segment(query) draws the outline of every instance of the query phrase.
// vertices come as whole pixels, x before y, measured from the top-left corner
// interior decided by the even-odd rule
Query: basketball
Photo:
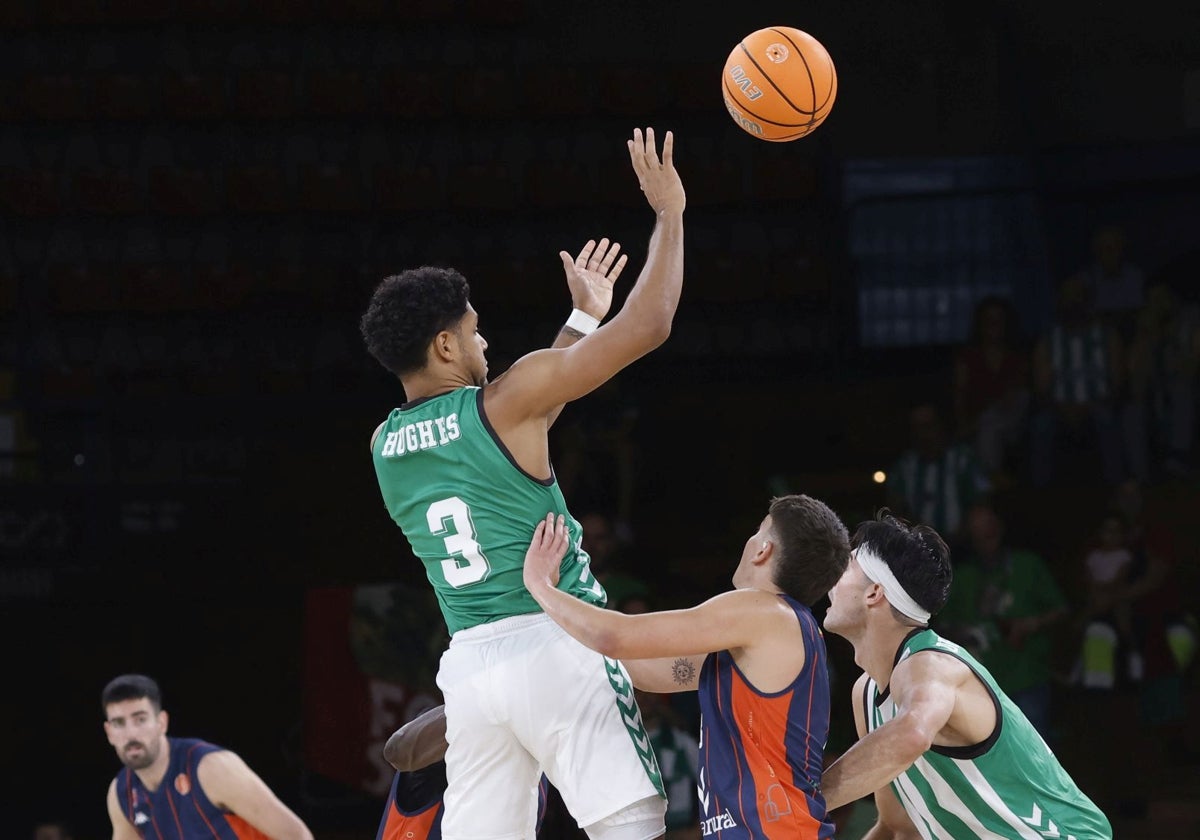
[[[755,31],[743,38],[731,51],[725,63],[722,76],[722,93],[727,110],[737,125],[754,137],[773,142],[791,141],[808,135],[826,119],[836,98],[837,82],[833,61],[824,46],[812,36],[798,29],[784,26],[774,26]]]

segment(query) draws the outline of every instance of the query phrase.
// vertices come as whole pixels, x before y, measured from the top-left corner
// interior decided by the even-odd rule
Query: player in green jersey
[[[1002,691],[984,668],[962,648],[928,629],[929,618],[946,603],[952,579],[949,550],[935,529],[922,525],[913,526],[884,512],[856,529],[851,560],[843,577],[831,592],[824,628],[851,641],[857,664],[864,669],[852,692],[859,740],[824,771],[822,786],[830,810],[874,792],[880,820],[867,836],[873,840],[892,838],[1020,840],[1111,840],[1112,830],[1106,817],[1076,785],[1030,722]]]
[[[382,280],[360,324],[371,355],[401,380],[407,402],[391,412],[372,437],[371,451],[385,505],[425,568],[452,636],[437,673],[446,708],[448,782],[443,834],[449,840],[530,837],[534,823],[533,792],[543,771],[588,836],[605,840],[645,840],[663,833],[664,802],[660,775],[624,670],[565,635],[540,609],[523,585],[523,560],[536,524],[551,510],[569,520],[572,546],[561,565],[561,588],[594,603],[604,603],[605,592],[589,571],[578,522],[570,516],[550,463],[548,431],[564,404],[590,393],[631,363],[662,344],[669,335],[682,286],[684,189],[673,163],[674,135],[666,133],[660,158],[652,129],[636,130],[627,144],[634,172],[656,219],[643,269],[617,315],[600,327],[611,305],[613,284],[625,263],[618,244],[589,242],[576,258],[561,253],[575,309],[552,347],[527,354],[489,383],[486,347],[465,277],[453,269],[425,266]]]

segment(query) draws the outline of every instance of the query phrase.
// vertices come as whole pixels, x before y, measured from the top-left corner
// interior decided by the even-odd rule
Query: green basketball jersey
[[[1046,838],[1065,840],[1112,840],[1112,828],[1103,814],[1071,779],[1040,735],[981,665],[961,647],[939,637],[933,630],[914,631],[906,640],[897,659],[897,664],[915,652],[931,649],[954,656],[969,666],[989,690],[997,711],[997,728],[985,743],[967,747],[933,746],[893,782],[891,787],[923,837],[933,840],[964,840],[968,838],[1039,840]],[[869,679],[864,700],[869,732],[895,717],[896,708],[887,691]]]
[[[539,481],[518,467],[491,428],[482,409],[483,391],[477,387],[465,387],[435,397],[414,401],[392,411],[376,438],[372,453],[378,481],[388,512],[401,529],[432,583],[450,633],[507,617],[540,612],[540,608],[523,584],[523,561],[537,524],[550,512],[566,516],[571,544],[561,566],[560,588],[601,607],[607,602],[604,589],[590,573],[588,556],[580,547],[582,528],[569,514],[557,480]]]

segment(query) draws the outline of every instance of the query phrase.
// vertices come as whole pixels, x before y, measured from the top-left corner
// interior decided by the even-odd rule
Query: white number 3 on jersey
[[[490,565],[480,549],[468,506],[459,497],[451,497],[434,503],[427,509],[427,523],[433,536],[448,534],[444,539],[445,548],[450,557],[441,561],[442,570],[447,583],[456,589],[484,581],[490,573]]]

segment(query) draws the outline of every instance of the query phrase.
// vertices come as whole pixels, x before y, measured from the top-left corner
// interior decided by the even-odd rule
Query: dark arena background
[[[373,838],[390,775],[379,750],[388,733],[437,700],[433,678],[445,631],[421,569],[383,508],[367,449],[370,434],[404,392],[366,353],[356,327],[373,287],[384,275],[429,262],[459,267],[470,279],[494,374],[554,337],[571,308],[557,252],[609,235],[631,255],[614,308],[637,276],[652,223],[624,145],[635,126],[676,132],[676,163],[688,193],[686,283],[671,339],[602,389],[570,406],[550,434],[555,465],[573,513],[590,529],[624,608],[687,606],[726,588],[735,560],[773,494],[802,491],[827,501],[851,527],[881,507],[941,521],[964,565],[976,547],[967,506],[985,499],[1003,522],[1005,544],[1038,554],[1068,607],[1048,631],[1041,665],[1049,675],[1048,739],[1071,774],[1111,817],[1118,838],[1200,837],[1195,621],[1200,612],[1200,469],[1196,410],[1200,348],[1200,13],[1191,6],[1063,2],[945,3],[552,3],[529,0],[6,0],[0,7],[0,629],[2,641],[6,836],[29,837],[39,819],[65,818],[79,840],[110,836],[103,795],[119,765],[101,730],[100,688],[115,674],[142,670],[161,682],[173,732],[234,748],[323,839]],[[719,73],[741,36],[777,23],[818,37],[837,65],[839,91],[830,117],[808,137],[777,145],[748,136],[722,106]],[[1123,513],[1135,625],[1105,666],[1087,658],[1089,561],[1113,504]],[[1070,316],[1108,331],[1093,393],[1072,403],[1062,392],[1055,330]],[[857,672],[846,641],[830,636],[834,715],[829,752],[853,743],[848,690]],[[905,461],[952,446],[971,455],[955,491],[905,481]],[[976,311],[1001,313],[1010,379],[981,381]],[[855,805],[838,837],[860,837],[873,805]],[[582,836],[552,800],[550,837]],[[680,702],[669,713],[687,730],[696,710]]]

